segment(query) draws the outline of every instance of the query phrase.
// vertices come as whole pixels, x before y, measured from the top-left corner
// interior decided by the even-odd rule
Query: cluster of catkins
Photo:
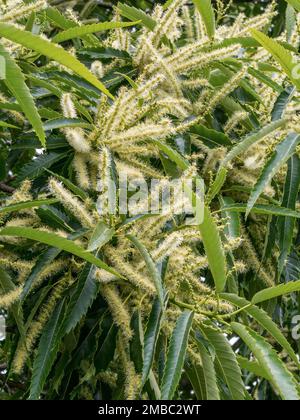
[[[127,375],[127,398],[134,397],[138,379],[128,355],[128,345],[132,336],[130,324],[131,315],[136,308],[141,309],[143,317],[147,319],[156,290],[144,260],[128,238],[128,234],[134,235],[145,246],[156,263],[169,262],[164,281],[171,303],[165,313],[163,333],[169,334],[183,302],[196,308],[195,322],[199,322],[207,312],[230,312],[233,308],[215,297],[214,290],[205,283],[203,276],[209,265],[202,249],[200,231],[191,223],[187,225],[183,214],[180,230],[173,211],[183,203],[175,200],[170,212],[140,219],[134,219],[125,225],[119,215],[99,214],[96,203],[91,197],[97,196],[100,201],[109,186],[112,170],[126,173],[129,179],[158,180],[157,188],[161,188],[169,178],[155,163],[160,156],[156,141],[174,143],[189,132],[195,152],[184,157],[191,162],[190,170],[180,175],[182,179],[199,174],[209,184],[227,153],[226,147],[209,148],[195,135],[188,131],[197,123],[205,124],[216,107],[221,105],[229,115],[223,131],[235,141],[247,133],[250,107],[246,110],[236,102],[233,108],[229,95],[243,82],[250,81],[262,101],[254,105],[263,125],[270,122],[270,112],[278,94],[267,87],[248,72],[249,66],[270,58],[261,47],[247,53],[237,42],[227,45],[224,41],[229,38],[247,37],[251,28],[262,30],[269,25],[276,12],[273,4],[267,7],[263,15],[250,19],[240,14],[231,25],[217,27],[213,43],[208,37],[200,13],[183,0],[174,0],[166,10],[159,5],[155,7],[152,16],[157,23],[152,31],[145,28],[138,32],[121,29],[114,30],[104,42],[106,46],[126,51],[131,55],[138,74],[132,86],[120,88],[114,101],[102,96],[97,108],[88,109],[95,114],[93,130],[88,132],[81,128],[63,128],[65,137],[75,152],[73,166],[79,187],[87,193],[85,198],[76,196],[59,179],[52,177],[49,181],[49,196],[54,197],[78,220],[86,232],[77,242],[85,248],[97,223],[102,220],[115,230],[115,240],[101,249],[104,260],[125,277],[126,282],[99,268],[94,274],[100,285],[100,292],[107,302],[114,320],[120,329],[117,355]],[[31,287],[31,291],[55,277],[55,282],[45,302],[27,328],[26,337],[17,348],[14,365],[17,372],[21,371],[54,307],[64,290],[74,283],[83,265],[82,261],[75,257],[56,259],[43,269]],[[254,269],[265,284],[273,285],[272,261],[261,268],[257,252],[263,245],[264,229],[255,229],[261,217],[250,217],[249,227],[242,230],[240,238],[233,238],[226,234],[226,220],[216,216],[216,221],[223,236],[225,252],[236,255],[228,272],[228,277]],[[253,186],[266,158],[288,130],[300,128],[297,113],[300,99],[296,96],[287,111],[287,124],[262,140],[243,155],[231,162],[228,168],[227,185]],[[10,250],[0,249],[0,264],[16,274],[16,289],[0,297],[0,307],[7,308],[20,297],[26,279],[37,261],[24,260]],[[213,63],[232,58],[240,65],[220,89],[210,84],[210,70]],[[48,231],[52,230],[41,221],[34,210],[24,210],[2,220],[6,226],[29,226]],[[122,65],[122,59],[116,59],[108,65],[95,60],[90,70],[100,79],[113,68]],[[71,92],[61,97],[62,113],[67,118],[77,118],[75,102]],[[6,203],[11,204],[31,199],[31,184],[26,180],[22,186]],[[290,43],[299,46],[298,26],[291,36]],[[1,241],[13,245],[20,243],[21,239],[1,237]],[[3,10],[0,21],[11,21],[10,11]],[[25,6],[29,9],[44,6],[44,0]],[[284,83],[284,76],[272,75],[275,83]],[[54,232],[67,238],[68,229]],[[275,193],[271,186],[264,193],[270,197]],[[189,351],[191,357],[198,359],[191,344]],[[238,200],[242,202],[243,192],[236,191]],[[278,177],[284,179],[285,167]],[[114,360],[112,368],[118,365]],[[120,19],[116,12],[115,20]],[[107,380],[112,380],[113,373]]]

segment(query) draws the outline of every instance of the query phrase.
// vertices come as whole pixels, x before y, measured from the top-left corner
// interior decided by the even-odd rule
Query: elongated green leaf
[[[250,74],[263,83],[268,86],[272,88],[274,91],[279,93],[280,94],[282,93],[283,89],[281,86],[272,79],[269,77],[264,73],[258,70],[253,68],[249,68],[248,70],[249,74]]]
[[[209,203],[218,195],[222,188],[226,180],[227,174],[227,169],[223,167],[217,174],[216,178],[210,188],[207,194],[207,198],[206,201]]]
[[[20,182],[26,179],[32,179],[38,176],[44,172],[48,168],[49,168],[56,163],[66,158],[69,153],[66,152],[62,153],[51,152],[40,155],[35,159],[24,165],[20,171],[17,177],[17,181]]]
[[[31,228],[23,227],[6,227],[0,230],[0,236],[14,236],[18,237],[25,238],[43,243],[60,249],[75,255],[84,260],[115,275],[120,278],[123,277],[113,269],[108,266],[104,262],[76,244],[72,241],[61,237],[53,233],[46,232]]]
[[[152,142],[164,153],[174,162],[175,162],[180,169],[185,170],[189,167],[189,163],[181,154],[165,143],[161,141],[157,140],[153,140]]]
[[[300,12],[300,0],[286,0],[287,2],[299,12]]]
[[[222,207],[222,212],[227,219],[228,219],[228,223],[226,224],[225,231],[226,235],[230,238],[237,238],[241,236],[241,225],[240,216],[234,212],[229,211],[225,210],[227,206],[228,207],[231,207],[229,206],[234,205],[234,200],[230,197],[220,197],[220,203]]]
[[[282,284],[278,286],[268,288],[256,293],[252,299],[252,304],[256,304],[281,296],[285,294],[289,294],[295,292],[299,292],[300,290],[300,279],[299,281],[286,283],[287,284]]]
[[[223,133],[215,130],[214,129],[210,129],[202,125],[198,124],[190,128],[190,133],[197,135],[203,143],[207,146],[211,148],[219,147],[222,145],[226,146],[230,146],[233,144],[232,143],[229,137]]]
[[[60,323],[64,304],[64,300],[58,303],[58,304],[43,331],[38,348],[36,357],[34,361],[32,378],[30,388],[30,393],[29,400],[37,400],[39,397],[51,369],[56,358],[60,342]]]
[[[272,121],[277,121],[283,118],[286,107],[293,97],[295,92],[295,88],[292,86],[288,86],[278,97],[274,105],[272,112]]]
[[[141,21],[145,27],[146,27],[151,30],[153,30],[154,29],[156,25],[156,21],[151,17],[143,11],[134,7],[126,5],[127,4],[118,3],[117,7],[120,12],[121,15],[132,21]]]
[[[242,338],[242,339],[252,351],[260,365],[267,371],[271,382],[284,400],[299,400],[300,398],[297,388],[297,384],[292,374],[287,369],[274,350],[266,340],[252,330],[238,323],[231,323],[234,332]]]
[[[0,214],[4,214],[19,211],[25,209],[34,208],[39,207],[43,205],[48,205],[56,203],[58,201],[55,199],[46,199],[42,200],[38,200],[23,202],[21,202],[17,204],[10,205],[0,208]]]
[[[51,248],[49,249],[48,249],[39,256],[35,264],[25,282],[23,290],[21,296],[21,300],[24,300],[28,294],[32,286],[39,275],[45,268],[48,264],[49,264],[58,256],[61,251],[59,249],[55,248]]]
[[[213,276],[217,292],[219,293],[223,291],[226,285],[227,273],[225,254],[224,250],[218,229],[216,223],[211,214],[209,209],[205,205],[204,210],[204,219],[202,224],[198,225],[201,235],[205,251],[207,257],[209,262],[209,266]]]
[[[152,308],[147,325],[145,334],[144,339],[144,351],[142,375],[142,387],[146,383],[151,369],[154,358],[156,345],[158,338],[160,330],[162,317],[163,313],[163,308],[158,298],[156,298],[153,304]]]
[[[94,362],[96,370],[96,373],[107,369],[109,364],[113,359],[115,353],[117,333],[118,333],[118,327],[113,323],[103,341],[100,343],[95,355]],[[100,338],[104,339],[103,338],[102,334]]]
[[[300,186],[300,161],[299,157],[295,154],[290,158],[288,165],[288,170],[285,183],[284,191],[284,195],[282,203],[282,206],[295,210]],[[288,257],[290,253],[293,241],[294,230],[295,226],[295,219],[293,218],[283,217],[285,218],[279,218],[278,222],[279,240],[280,256],[278,262],[278,271],[279,275],[280,275],[286,263]]]
[[[103,222],[99,222],[95,228],[88,245],[88,251],[94,251],[97,249],[99,249],[112,239],[113,235],[114,235],[115,231],[113,228],[109,228],[107,224]]]
[[[292,35],[297,23],[297,16],[294,8],[289,4],[288,4],[286,9],[285,18],[285,27],[287,35],[286,37],[288,42],[292,41],[291,40]]]
[[[6,76],[4,82],[15,97],[22,110],[28,119],[35,131],[42,145],[45,146],[46,140],[45,135],[42,124],[41,118],[37,110],[33,99],[29,89],[25,83],[25,79],[23,75],[21,70],[10,55],[4,48],[0,43],[0,56],[4,57],[6,65]]]
[[[72,192],[82,200],[84,201],[85,200],[88,198],[88,194],[83,190],[74,184],[68,179],[51,171],[48,169],[46,169],[46,171],[58,179]]]
[[[289,355],[294,362],[299,366],[299,362],[297,356],[292,348],[290,344],[279,328],[276,324],[264,310],[256,306],[249,306],[250,302],[244,298],[238,296],[234,294],[223,293],[219,296],[223,299],[231,303],[239,308],[245,308],[244,311],[254,319],[270,334],[274,337],[274,338]]]
[[[193,0],[193,2],[200,13],[202,17],[206,30],[207,34],[209,38],[213,38],[214,36],[216,27],[215,18],[213,7],[211,1],[212,0]]]
[[[34,50],[63,65],[93,85],[110,98],[114,99],[110,92],[107,89],[80,61],[65,50],[57,45],[51,42],[29,32],[20,29],[12,24],[0,23],[0,36],[22,45],[27,48]]]
[[[81,37],[85,35],[94,33],[102,31],[133,26],[141,22],[139,21],[137,22],[105,22],[97,23],[70,28],[64,31],[59,33],[53,37],[52,41],[58,43],[66,41],[72,39]]]
[[[264,127],[257,132],[246,137],[233,148],[228,154],[222,163],[222,166],[226,166],[230,162],[239,155],[247,151],[251,146],[260,141],[268,135],[282,127],[286,124],[287,120],[283,119],[276,121],[269,124]]]
[[[244,369],[251,373],[252,373],[256,376],[258,376],[268,380],[269,382],[270,380],[270,378],[267,372],[255,361],[251,360],[251,361],[243,357],[239,356],[238,355],[237,359],[241,369]]]
[[[14,125],[7,123],[3,121],[0,121],[0,127],[9,128],[19,129],[18,130],[20,129],[21,128]]]
[[[280,167],[284,165],[294,152],[300,140],[300,136],[297,134],[289,134],[282,142],[278,144],[272,156],[265,166],[256,184],[253,188],[252,192],[249,198],[247,205],[246,217],[248,216],[257,200],[264,190],[270,183],[272,179],[280,168]]]
[[[205,386],[203,376],[203,369],[201,366],[193,364],[194,363],[186,363],[185,367],[185,371],[188,378],[191,384],[197,400],[205,400],[206,397],[205,392]]]
[[[217,379],[213,360],[204,346],[201,341],[197,340],[197,344],[199,351],[202,363],[203,371],[203,375],[205,388],[206,400],[219,400],[220,396],[217,384]]]
[[[42,206],[37,209],[36,212],[39,217],[43,223],[55,229],[61,229],[68,232],[74,232],[73,228],[68,224],[69,219],[67,215],[55,207],[51,206]]]
[[[130,350],[131,360],[133,360],[137,373],[143,374],[142,383],[140,390],[142,390],[145,384],[145,390],[148,394],[149,398],[156,400],[160,400],[160,390],[150,365],[149,373],[147,374],[148,380],[144,379],[143,368],[144,370],[144,336],[142,320],[141,311],[136,311],[132,317],[131,323],[131,327],[134,332],[134,336],[130,344]],[[155,344],[154,346],[153,353],[155,350]],[[156,301],[159,304],[158,298]]]
[[[86,264],[81,273],[77,282],[77,284],[73,294],[67,307],[67,310],[62,329],[63,334],[66,334],[76,327],[76,326],[81,319],[86,313],[88,309],[91,305],[97,294],[98,290],[98,286],[95,279],[94,275],[95,271],[95,267],[90,265],[91,264]]]
[[[148,270],[151,277],[155,285],[157,292],[158,297],[162,308],[164,307],[164,303],[165,293],[163,286],[161,277],[159,272],[154,262],[149,253],[145,247],[137,238],[132,235],[127,235],[128,239],[133,243],[140,253],[144,259]]]
[[[46,15],[48,20],[50,20],[52,25],[56,27],[58,27],[62,29],[66,29],[71,28],[78,25],[74,20],[69,19],[61,13],[60,12],[59,10],[54,7],[48,7],[45,12]]]
[[[264,205],[256,204],[251,210],[253,213],[269,215],[285,216],[286,217],[300,218],[300,212],[273,205]],[[242,203],[235,203],[237,204],[227,205],[221,209],[224,211],[229,212],[239,212],[243,213],[247,211],[247,205]]]
[[[161,390],[161,400],[171,400],[173,397],[179,383],[182,374],[182,370],[184,363],[189,334],[193,318],[193,312],[185,311],[179,317],[171,337],[169,347],[166,364],[162,381]]]
[[[276,41],[270,38],[263,33],[255,29],[251,29],[251,33],[254,38],[268,51],[281,66],[294,85],[299,89],[300,87],[300,82],[298,74],[297,65],[294,61],[291,53]]]
[[[205,337],[215,350],[215,361],[217,370],[220,374],[226,384],[228,388],[232,399],[235,400],[244,400],[245,391],[240,368],[236,359],[236,356],[229,343],[225,336],[221,333],[209,327],[202,325],[201,330]]]

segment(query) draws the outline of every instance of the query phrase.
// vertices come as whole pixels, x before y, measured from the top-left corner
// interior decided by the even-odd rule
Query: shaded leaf
[[[178,319],[170,340],[166,364],[162,381],[161,390],[161,400],[171,400],[173,397],[179,383],[182,373],[188,341],[189,334],[193,318],[193,312],[185,311]]]

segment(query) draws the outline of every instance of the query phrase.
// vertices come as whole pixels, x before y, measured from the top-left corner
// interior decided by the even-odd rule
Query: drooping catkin
[[[63,292],[70,282],[70,277],[68,273],[66,276],[61,279],[53,289],[47,301],[42,306],[36,318],[31,323],[29,326],[24,339],[20,343],[17,349],[14,359],[13,363],[14,373],[20,374],[23,369],[26,360],[30,355],[40,334],[42,333],[43,328],[49,319],[58,301],[61,297]]]
[[[75,170],[78,183],[83,189],[89,189],[90,187],[90,180],[88,171],[87,160],[86,155],[85,155],[81,153],[76,153],[74,157],[73,164]]]
[[[134,400],[137,396],[139,390],[140,382],[140,377],[136,373],[133,361],[130,358],[128,352],[128,347],[126,343],[120,335],[117,341],[117,348],[119,357],[121,362],[123,375],[125,376],[124,392],[124,396],[126,400]]]
[[[90,228],[95,226],[95,222],[93,217],[86,209],[83,203],[80,202],[76,197],[72,195],[72,193],[63,187],[62,184],[53,178],[49,182],[49,187],[51,191],[58,200],[63,203],[66,208],[81,222],[83,226]]]
[[[2,294],[0,294],[0,308],[5,309],[7,309],[18,300],[22,292],[23,288],[23,286],[19,286],[6,293]]]
[[[114,286],[102,284],[100,290],[102,295],[107,302],[109,307],[112,314],[113,319],[115,323],[120,328],[123,337],[126,342],[130,341],[132,337],[132,331],[130,327],[130,315],[118,292],[116,287]]]

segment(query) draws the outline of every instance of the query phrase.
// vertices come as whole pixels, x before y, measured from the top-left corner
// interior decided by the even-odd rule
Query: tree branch
[[[10,194],[14,192],[15,190],[14,188],[10,186],[3,182],[0,182],[0,190],[7,193],[11,193]]]

